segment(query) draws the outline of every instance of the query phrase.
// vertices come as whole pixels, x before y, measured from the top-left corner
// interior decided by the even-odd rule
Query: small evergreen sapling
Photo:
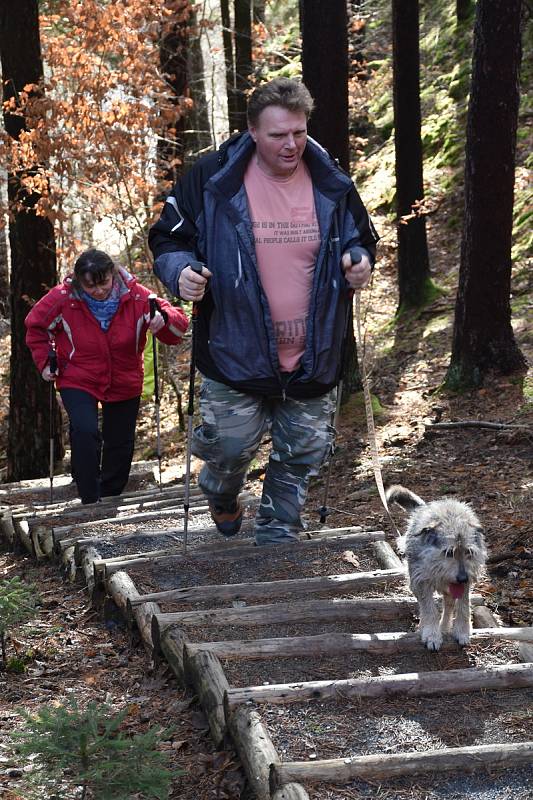
[[[81,800],[128,800],[133,796],[163,800],[167,798],[172,776],[182,774],[182,770],[168,768],[168,754],[156,748],[159,741],[170,735],[168,730],[152,730],[130,736],[120,730],[128,709],[116,713],[106,704],[89,703],[85,710],[80,710],[74,699],[67,704],[56,707],[45,706],[35,715],[20,711],[26,722],[25,728],[13,734],[14,745],[18,753],[32,757],[34,768],[28,779],[37,786],[61,793],[68,786],[77,787]]]
[[[24,582],[17,576],[11,579],[0,581],[0,637],[1,657],[0,668],[6,668],[6,635],[8,630],[15,626],[23,623],[35,616],[35,606],[38,601],[35,586]]]

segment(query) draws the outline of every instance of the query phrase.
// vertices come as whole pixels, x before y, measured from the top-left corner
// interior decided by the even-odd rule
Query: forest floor
[[[458,250],[443,225],[430,216],[428,222],[433,277],[444,292],[423,312],[394,326],[393,321],[397,303],[394,232],[385,220],[376,219],[377,228],[384,234],[372,286],[363,296],[366,357],[373,393],[382,408],[376,416],[377,440],[385,483],[401,482],[428,500],[448,495],[470,502],[482,521],[489,549],[487,576],[479,589],[503,625],[533,625],[533,517],[532,512],[533,386],[531,377],[493,377],[481,390],[454,396],[441,389],[449,360],[458,267]],[[43,601],[38,618],[17,630],[9,645],[26,661],[24,674],[0,673],[0,797],[4,800],[23,799],[24,770],[9,751],[8,731],[18,724],[18,707],[35,712],[42,704],[71,695],[128,707],[127,725],[137,730],[152,725],[171,725],[175,732],[165,746],[173,752],[173,760],[185,769],[185,775],[175,781],[172,798],[203,800],[240,797],[244,779],[232,751],[215,752],[210,742],[206,722],[194,699],[182,692],[166,668],[154,671],[142,647],[132,647],[121,624],[100,622],[88,604],[84,589],[62,581],[54,565],[38,566],[27,559],[0,552],[0,579],[19,575],[37,584]],[[372,530],[391,530],[374,482],[362,397],[354,396],[343,406],[338,428],[338,445],[332,469],[329,526],[357,524]],[[167,483],[183,477],[186,434],[180,429],[175,391],[166,380],[162,403],[163,478]],[[533,318],[531,288],[525,263],[517,268],[513,284],[514,326],[516,338],[530,364],[533,359],[533,335],[525,320]],[[142,405],[136,455],[138,459],[154,458],[156,436],[153,403]],[[259,496],[269,451],[265,442],[253,464],[247,489]],[[171,370],[186,394],[187,388],[189,341],[169,355],[177,359]],[[323,477],[312,484],[305,517],[311,527],[318,527],[317,509],[323,502]],[[431,428],[433,422],[503,423],[502,429],[477,427]],[[8,380],[8,336],[4,329],[0,351],[4,386]],[[5,391],[1,400],[0,439],[5,449],[7,400]],[[399,527],[404,527],[402,512],[393,511]],[[394,798],[384,787],[380,798]],[[445,219],[446,209],[441,207],[438,218]],[[194,473],[200,464],[193,459]],[[349,797],[365,797],[364,792]]]

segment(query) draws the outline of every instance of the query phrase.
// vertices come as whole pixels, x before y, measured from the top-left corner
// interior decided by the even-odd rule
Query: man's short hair
[[[282,77],[274,79],[256,88],[251,95],[248,102],[247,112],[248,124],[257,125],[261,111],[270,106],[279,106],[293,112],[303,112],[308,120],[314,106],[314,101],[308,89],[301,81]]]

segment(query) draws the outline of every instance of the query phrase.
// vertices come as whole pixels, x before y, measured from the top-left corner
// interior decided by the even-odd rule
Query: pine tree
[[[126,709],[116,713],[108,704],[89,703],[84,711],[80,709],[73,698],[68,704],[57,707],[45,706],[35,715],[20,710],[26,724],[24,729],[13,734],[14,747],[19,754],[31,756],[35,768],[30,775],[31,783],[64,794],[66,785],[81,790],[81,800],[127,800],[137,793],[143,798],[167,799],[172,776],[181,774],[181,770],[172,770],[167,766],[168,755],[157,748],[158,742],[169,735],[169,730],[151,730],[130,736],[120,730],[128,713]]]
[[[8,580],[0,581],[0,636],[1,658],[0,666],[6,666],[6,635],[8,630],[32,618],[35,614],[35,606],[38,601],[34,585],[25,583],[18,576]]]

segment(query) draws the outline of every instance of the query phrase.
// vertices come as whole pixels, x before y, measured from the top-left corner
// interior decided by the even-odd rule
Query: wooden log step
[[[58,553],[70,546],[75,546],[76,560],[80,558],[84,548],[93,544],[100,544],[104,542],[110,545],[116,544],[121,546],[132,544],[134,548],[137,543],[145,542],[147,538],[154,539],[170,536],[179,542],[180,540],[169,530],[162,529],[149,534],[139,533],[128,535],[110,533],[103,536],[95,536],[79,538],[63,539],[59,541],[57,549]],[[235,538],[222,541],[212,541],[194,544],[194,552],[206,551],[210,552],[234,548],[242,545],[242,539]],[[207,528],[189,528],[189,535],[206,535],[218,533],[215,526]],[[111,558],[119,560],[139,557],[139,551],[135,551],[132,555],[124,554]],[[158,551],[150,551],[167,553],[168,549]],[[179,545],[182,547],[182,540]]]
[[[272,764],[270,774],[271,791],[274,791],[284,784],[294,781],[344,784],[356,779],[371,781],[425,773],[457,772],[508,768],[530,765],[533,757],[533,741],[527,742],[494,744],[441,749],[424,752],[413,751],[389,755],[371,755],[306,762],[289,762]]]
[[[228,689],[226,703],[230,709],[240,704],[249,702],[258,703],[281,704],[314,700],[386,697],[398,694],[425,696],[444,694],[454,694],[485,690],[502,690],[529,687],[533,686],[533,663],[522,663],[491,666],[484,668],[456,669],[428,672],[398,674],[358,679],[351,679],[328,681],[311,681],[298,683],[265,685]]]
[[[388,569],[400,568],[403,566],[403,562],[393,549],[389,542],[385,541],[380,541],[373,543],[372,547],[375,553],[381,567]]]
[[[0,535],[7,543],[11,547],[13,547],[16,534],[11,513],[8,510],[1,513],[0,522]]]
[[[358,651],[362,651],[372,654],[390,654],[415,650],[424,647],[418,633],[390,632],[385,633],[365,634],[332,633],[310,636],[279,638],[270,638],[251,640],[218,641],[188,644],[191,653],[202,650],[209,650],[221,659],[235,660],[244,659],[266,659],[275,656],[281,657],[318,656]],[[533,641],[533,627],[517,628],[482,629],[474,631],[471,637],[471,644],[484,641]],[[446,637],[442,650],[458,649],[459,645],[450,637]]]
[[[159,625],[178,624],[188,626],[215,625],[223,626],[230,625],[256,626],[294,622],[355,620],[393,620],[413,614],[417,609],[416,598],[406,597],[395,599],[386,598],[366,599],[334,599],[295,601],[241,607],[217,608],[159,614],[157,620]],[[482,598],[478,595],[475,602],[482,603]]]
[[[387,569],[370,571],[296,579],[230,584],[192,586],[145,594],[132,601],[132,607],[138,603],[150,601],[180,604],[217,600],[228,600],[270,599],[286,595],[294,596],[303,594],[308,595],[319,593],[337,595],[356,592],[405,579],[404,569]]]
[[[163,498],[154,494],[150,494],[143,500],[133,498],[127,503],[122,502],[117,503],[118,498],[113,498],[114,502],[110,503],[101,502],[84,506],[80,505],[66,509],[61,509],[32,511],[28,514],[24,509],[14,514],[14,518],[25,518],[30,525],[43,524],[43,519],[50,524],[59,519],[70,519],[75,518],[81,525],[84,520],[88,522],[96,521],[109,516],[113,511],[118,515],[128,513],[140,513],[144,510],[151,510],[167,508],[178,508],[184,504],[182,494]],[[205,504],[205,497],[200,494],[191,498],[190,503],[190,508]]]
[[[33,556],[35,555],[34,547],[28,522],[24,519],[17,519],[13,516],[12,520],[15,532],[15,542],[19,542],[22,548],[28,553]]]
[[[30,492],[42,494],[45,501],[48,497],[50,492],[50,485],[49,476],[41,478],[30,479],[1,484],[0,493],[0,499],[7,498]],[[157,467],[157,461],[140,461],[133,462],[130,471],[130,478],[134,477],[141,478],[153,478],[155,481],[155,470]],[[54,475],[54,489],[64,488],[72,484],[72,478],[71,474],[63,474]]]
[[[118,572],[113,575],[106,585],[106,589],[118,607],[125,616],[127,601],[138,596],[138,592],[131,578],[125,572]],[[159,606],[155,603],[146,603],[137,606],[134,612],[134,617],[138,627],[143,643],[150,653],[152,649],[151,626],[151,621],[152,617],[160,612]]]
[[[257,557],[264,559],[271,553],[276,555],[294,551],[296,547],[300,550],[312,550],[324,544],[333,549],[347,546],[361,546],[386,537],[383,531],[376,532],[360,533],[339,536],[332,534],[290,544],[255,547],[253,543],[230,549],[216,551],[212,553],[208,551],[197,551],[191,548],[187,554],[177,550],[157,551],[130,556],[119,561],[115,559],[105,559],[95,565],[96,570],[102,572],[107,576],[120,569],[130,569],[149,564],[154,565],[183,560],[205,560],[209,555],[220,560]]]
[[[183,517],[184,513],[183,508],[176,507],[176,508],[156,510],[156,511],[131,514],[124,514],[119,517],[109,517],[91,520],[86,522],[76,523],[72,525],[59,526],[53,530],[55,534],[69,533],[73,528],[80,529],[94,527],[100,524],[110,525],[117,524],[130,524],[147,520],[151,520],[167,516]],[[208,513],[208,505],[196,506],[191,510],[193,514]]]
[[[182,499],[184,495],[184,489],[180,485],[161,489],[152,487],[116,496],[102,497],[98,504],[82,505],[79,498],[75,497],[60,501],[26,505],[22,504],[12,507],[12,513],[20,515],[25,512],[28,517],[38,516],[71,515],[78,513],[90,512],[97,508],[134,505],[139,503],[176,498]],[[205,497],[200,489],[191,487],[190,498]]]

